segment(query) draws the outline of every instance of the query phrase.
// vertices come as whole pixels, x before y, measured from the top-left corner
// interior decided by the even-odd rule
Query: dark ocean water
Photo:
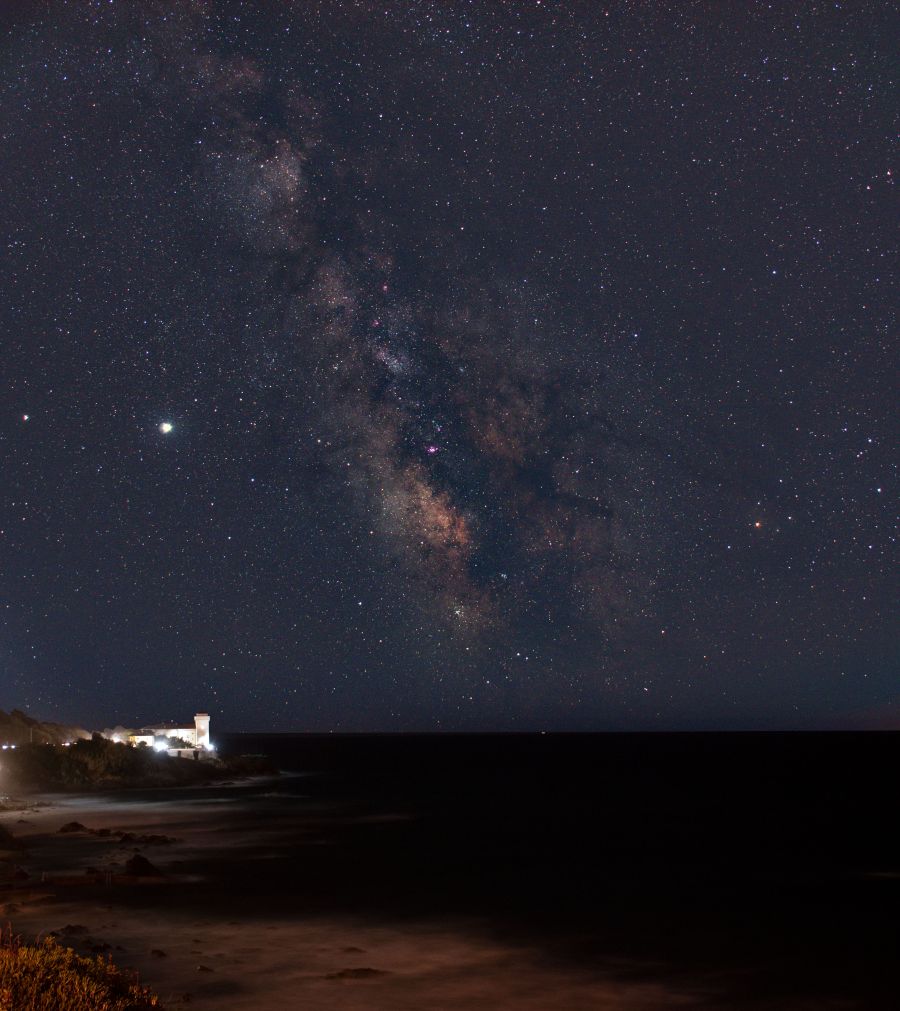
[[[279,856],[263,864],[252,895],[235,899],[251,904],[264,896],[274,912],[339,913],[393,919],[474,916],[489,924],[499,938],[536,944],[562,961],[589,965],[612,959],[655,966],[665,978],[717,978],[733,989],[728,1008],[763,999],[803,1007],[846,997],[848,1007],[894,1008],[900,991],[900,842],[896,801],[900,737],[896,734],[640,734],[632,735],[218,735],[223,753],[266,753],[293,776],[243,790],[259,824],[282,834]]]

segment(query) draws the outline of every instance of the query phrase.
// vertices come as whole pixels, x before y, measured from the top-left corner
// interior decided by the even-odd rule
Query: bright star
[[[160,423],[158,427],[159,431],[163,434],[168,434],[172,432],[173,427],[172,423],[165,421]]]

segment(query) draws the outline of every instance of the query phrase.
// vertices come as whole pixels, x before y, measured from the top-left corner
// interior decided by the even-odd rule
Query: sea
[[[241,813],[280,844],[256,865],[253,888],[234,898],[236,915],[263,900],[273,915],[369,917],[399,925],[421,922],[476,922],[503,944],[525,946],[561,966],[600,971],[710,994],[708,1008],[900,1008],[900,836],[897,811],[900,733],[357,735],[321,734],[221,734],[216,743],[223,754],[267,754],[284,775],[243,785]]]

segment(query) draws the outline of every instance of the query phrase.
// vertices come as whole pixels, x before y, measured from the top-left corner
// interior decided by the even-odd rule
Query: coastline
[[[280,813],[290,800],[267,796],[268,778],[249,783],[171,791],[134,791],[127,794],[37,794],[27,809],[2,812],[0,822],[25,848],[18,861],[32,877],[2,891],[2,913],[13,932],[27,938],[52,932],[80,954],[109,954],[120,967],[134,968],[170,1011],[198,1008],[251,1011],[292,1006],[313,1009],[495,1008],[513,1006],[540,1011],[577,1007],[639,1011],[693,1006],[694,998],[669,984],[631,979],[620,971],[586,971],[558,963],[536,948],[496,940],[486,922],[467,919],[401,922],[296,908],[269,910],[265,890],[253,901],[257,868],[280,857],[281,829],[261,822],[240,828],[247,793]],[[87,869],[122,864],[137,850],[163,873],[139,880],[120,874],[103,885]],[[231,893],[209,888],[219,863],[243,867],[242,873],[231,874]],[[173,842],[138,845],[96,832],[173,837]],[[317,835],[323,811],[313,811],[308,825],[310,846],[328,845]],[[58,830],[75,821],[94,832]]]
[[[307,738],[234,741],[234,750],[259,750],[296,775],[190,787],[31,796],[49,806],[0,816],[29,849],[10,853],[32,876],[7,888],[3,919],[23,935],[55,930],[77,950],[112,954],[119,966],[135,966],[168,1007],[263,1011],[280,1007],[383,1009],[605,1008],[632,1011],[714,1007],[748,1011],[864,1011],[892,1006],[895,956],[891,943],[897,896],[897,824],[888,798],[897,737],[696,736],[650,737]],[[136,848],[164,873],[142,881],[116,870],[110,883],[87,868],[131,858]],[[91,831],[58,832],[71,820]]]

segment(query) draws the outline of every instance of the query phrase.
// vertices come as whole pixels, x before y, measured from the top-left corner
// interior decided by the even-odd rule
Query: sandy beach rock
[[[349,968],[326,974],[325,978],[331,980],[354,980],[371,979],[389,974],[385,971],[369,967],[357,967],[355,968]]]
[[[162,872],[141,854],[135,853],[124,865],[125,873],[138,877],[161,876]]]
[[[58,831],[59,834],[65,834],[79,832],[84,832],[88,831],[85,825],[77,821],[71,821],[60,827]]]

